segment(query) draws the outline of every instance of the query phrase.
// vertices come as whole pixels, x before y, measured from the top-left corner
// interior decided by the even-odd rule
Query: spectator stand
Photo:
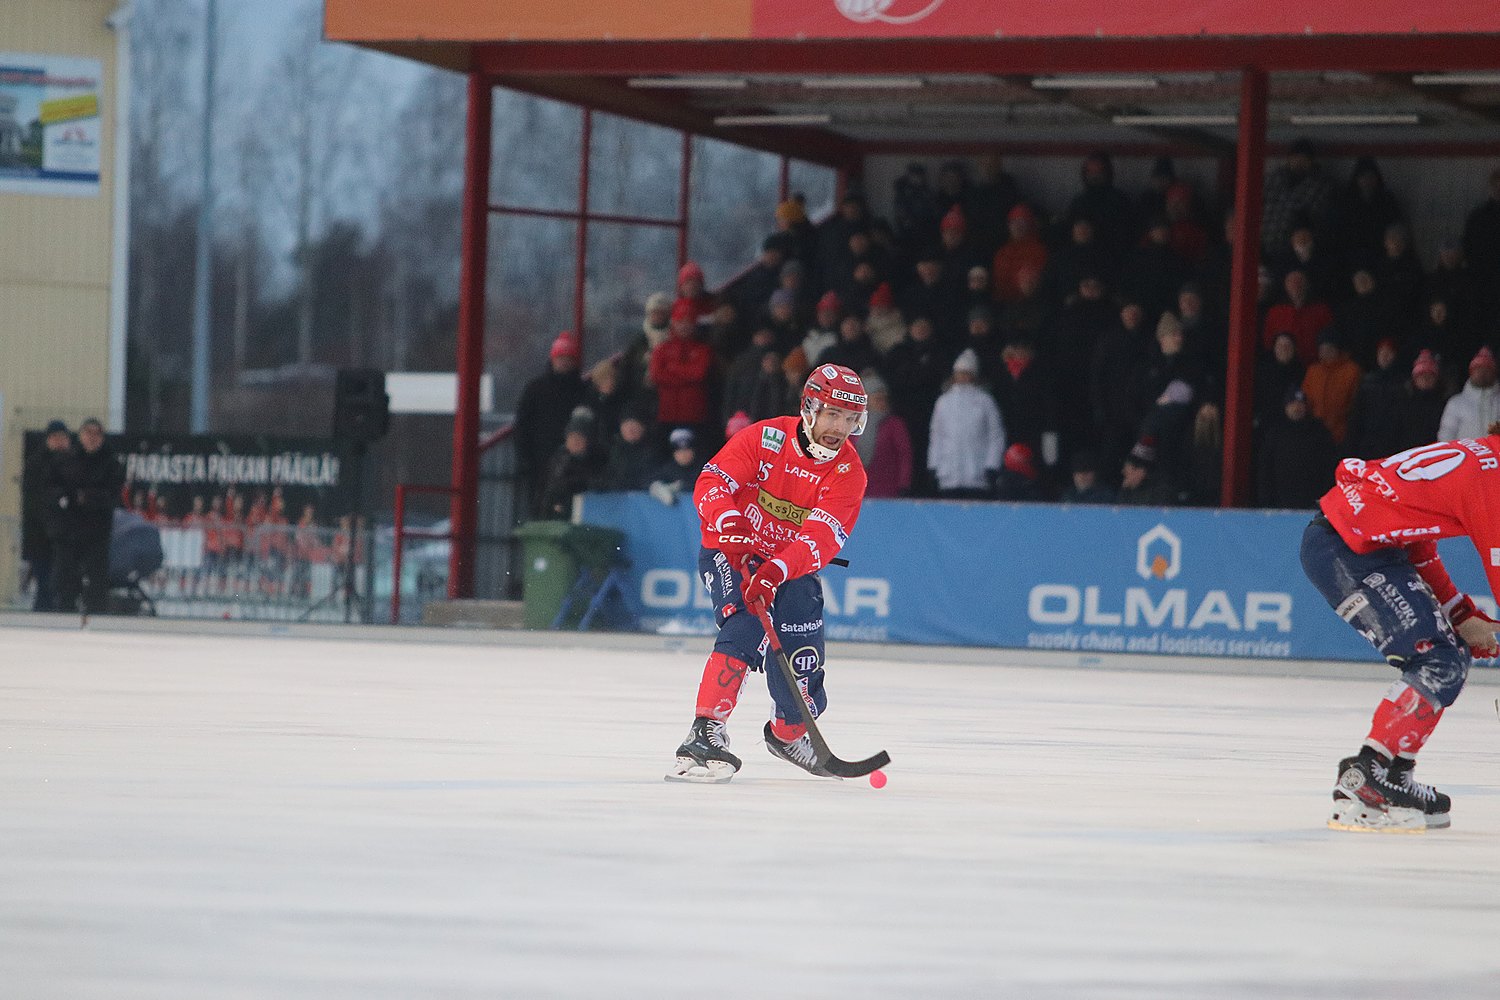
[[[979,0],[869,5],[746,0],[686,10],[674,4],[611,10],[606,37],[594,10],[568,6],[541,12],[476,4],[436,7],[413,0],[392,0],[375,8],[355,0],[326,0],[325,35],[469,73],[458,363],[460,405],[455,419],[450,594],[467,597],[473,590],[478,409],[474,384],[483,368],[489,217],[515,207],[490,199],[493,88],[503,87],[572,103],[585,111],[578,206],[561,214],[577,223],[574,324],[581,340],[590,336],[581,299],[592,225],[631,224],[677,229],[679,265],[685,256],[692,167],[684,155],[677,215],[609,218],[591,207],[588,179],[592,117],[601,112],[678,130],[684,145],[706,137],[839,170],[840,188],[876,155],[1064,155],[1081,157],[1093,149],[1144,156],[1207,152],[1219,162],[1217,192],[1239,215],[1230,249],[1222,494],[1226,505],[1247,501],[1250,466],[1252,365],[1258,336],[1257,288],[1266,151],[1280,155],[1305,133],[1339,155],[1496,156],[1494,95],[1487,90],[1500,37],[1500,8],[1424,9],[1420,27],[1395,9],[1344,5],[1315,9],[1242,4],[1212,8],[1177,0],[1138,9],[1103,3],[1001,10]],[[1117,219],[1096,219],[1108,231]]]

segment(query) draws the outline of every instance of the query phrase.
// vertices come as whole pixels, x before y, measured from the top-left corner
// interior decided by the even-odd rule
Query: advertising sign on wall
[[[1302,574],[1298,547],[1310,513],[894,501],[867,501],[844,552],[851,566],[823,571],[829,638],[1057,650],[1080,654],[1135,653],[1223,657],[1371,660],[1376,654],[1340,620]],[[631,566],[630,601],[644,631],[711,634],[712,613],[703,584],[696,579],[697,521],[690,503],[666,507],[643,494],[591,494],[584,497],[583,520],[623,530]],[[1442,552],[1457,585],[1487,602],[1488,589],[1478,557],[1465,539],[1442,544]]]
[[[35,54],[0,52],[0,193],[89,196],[99,194],[102,137],[101,108],[103,100],[102,67],[98,60]]]

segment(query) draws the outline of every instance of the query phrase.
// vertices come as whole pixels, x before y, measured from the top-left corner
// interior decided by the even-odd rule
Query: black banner
[[[227,521],[271,521],[334,528],[341,518],[357,515],[359,499],[352,445],[337,440],[239,435],[146,435],[108,434],[106,442],[125,468],[125,486],[120,505],[152,521],[171,524],[212,514]],[[24,452],[28,458],[45,447],[45,435],[38,430],[25,433]]]

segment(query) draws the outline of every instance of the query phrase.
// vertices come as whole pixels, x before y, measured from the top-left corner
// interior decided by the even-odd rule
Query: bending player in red
[[[760,620],[746,609],[768,609],[799,680],[800,692],[790,692],[778,668],[764,670],[776,712],[762,732],[769,752],[817,775],[828,776],[818,763],[800,720],[799,698],[819,717],[825,709],[823,597],[818,573],[842,549],[859,514],[867,479],[851,438],[864,430],[867,398],[858,375],[846,367],[822,364],[811,373],[803,389],[800,414],[760,421],[737,432],[705,467],[693,491],[701,525],[700,576],[712,595],[719,633],[703,674],[690,733],[676,751],[676,763],[667,780],[727,782],[742,764],[730,751],[726,726],[748,669],[762,669],[768,643]]]
[[[1500,587],[1500,423],[1481,439],[1433,443],[1378,460],[1345,459],[1338,468],[1335,487],[1320,499],[1321,512],[1304,532],[1300,556],[1306,574],[1337,612],[1402,673],[1375,711],[1372,727],[1357,755],[1340,762],[1329,826],[1345,830],[1414,831],[1449,826],[1450,797],[1413,779],[1414,758],[1463,687],[1472,659],[1496,656],[1499,625],[1456,588],[1439,558],[1436,543],[1441,538],[1469,536],[1482,558],[1494,594]]]

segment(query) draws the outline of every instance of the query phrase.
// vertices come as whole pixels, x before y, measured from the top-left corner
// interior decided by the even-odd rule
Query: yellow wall
[[[64,419],[73,427],[90,414],[108,420],[108,329],[111,282],[116,36],[104,23],[117,6],[116,0],[0,0],[0,51],[49,54],[98,60],[103,68],[101,178],[99,194],[86,197],[41,196],[0,193],[0,605],[12,598],[17,580],[16,534],[18,522],[22,431],[41,428],[52,416]]]

